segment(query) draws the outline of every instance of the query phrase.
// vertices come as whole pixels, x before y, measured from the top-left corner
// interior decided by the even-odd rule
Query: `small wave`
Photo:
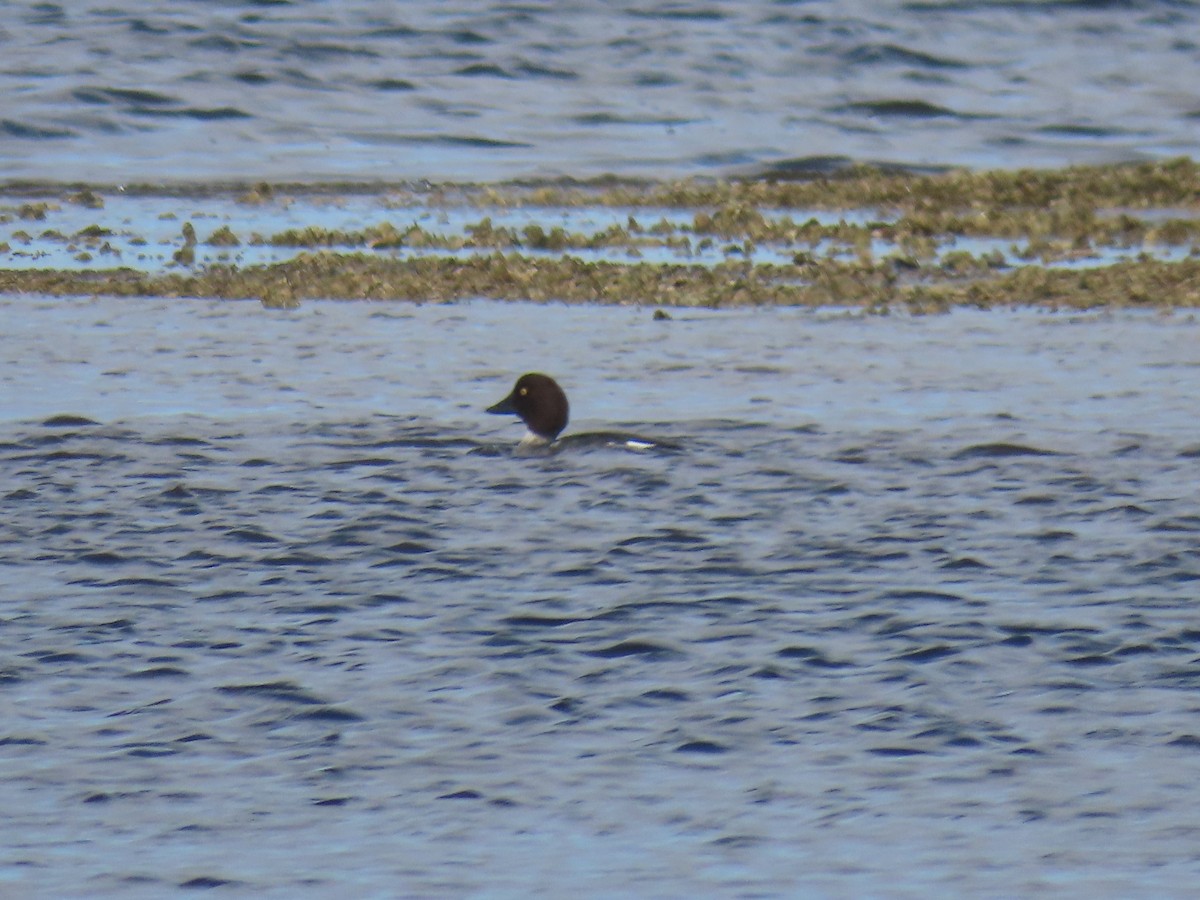
[[[778,650],[776,654],[780,658],[798,660],[811,667],[823,669],[827,669],[851,667],[853,663],[829,658],[826,654],[817,648],[805,646],[790,646]]]
[[[992,567],[972,557],[959,557],[951,559],[942,564],[941,568],[948,570],[985,570]]]
[[[852,177],[861,165],[865,164],[884,172],[901,175],[932,175],[947,171],[949,167],[897,163],[879,160],[866,161],[843,156],[819,155],[815,156],[779,160],[754,170],[755,176],[764,178],[804,180],[814,178],[834,178],[840,176]]]
[[[361,721],[364,717],[358,713],[341,707],[323,706],[317,709],[305,710],[295,714],[293,719],[323,722],[350,722]]]
[[[470,77],[490,77],[506,79],[512,79],[515,77],[500,66],[492,64],[477,63],[461,67],[454,72],[455,75]]]
[[[138,670],[126,674],[124,677],[131,679],[153,679],[183,677],[187,677],[191,675],[187,670],[172,666],[157,666]]]
[[[421,135],[355,132],[347,135],[351,139],[366,144],[391,145],[416,145],[472,148],[485,149],[527,149],[534,146],[528,143],[488,138],[468,135],[440,134]]]
[[[588,655],[603,658],[612,659],[635,656],[653,659],[662,659],[679,655],[679,651],[665,645],[649,641],[632,639],[624,641],[602,648],[588,652]]]
[[[628,125],[639,126],[672,127],[679,127],[690,124],[692,120],[674,116],[623,116],[607,112],[598,112],[578,115],[572,118],[573,123],[586,126]]]
[[[254,118],[252,114],[235,107],[198,108],[194,107],[189,107],[178,109],[166,109],[139,107],[129,111],[133,114],[144,117],[179,118],[187,118],[205,121]]]
[[[86,552],[79,555],[76,559],[77,562],[94,565],[118,565],[133,562],[132,558],[110,551],[98,551],[94,552]]]
[[[73,130],[59,127],[39,126],[3,118],[0,122],[0,132],[10,137],[26,139],[47,140],[77,137],[79,133]]]
[[[925,601],[961,603],[967,599],[960,595],[946,592],[927,590],[890,590],[881,594],[880,600],[915,601]]]
[[[951,68],[964,68],[969,65],[959,60],[930,55],[892,44],[862,44],[843,53],[843,60],[857,65],[866,64],[901,64],[940,69]]]
[[[949,646],[940,644],[927,647],[918,648],[892,657],[892,661],[924,663],[937,660],[958,654],[958,650]]]
[[[97,426],[99,423],[89,418],[80,415],[72,414],[58,414],[42,420],[43,427],[76,427]]]
[[[1070,138],[1094,139],[1109,138],[1128,133],[1124,129],[1105,127],[1079,123],[1063,123],[1042,126],[1035,130],[1042,135]]]
[[[968,446],[952,455],[951,459],[1005,458],[1027,456],[1054,456],[1061,455],[1056,451],[1048,450],[1031,446],[1004,442],[995,442]]]
[[[684,753],[717,754],[722,754],[728,752],[728,748],[714,741],[702,740],[693,740],[680,745],[675,748],[675,752]]]
[[[467,29],[459,29],[445,32],[441,32],[441,34],[451,39],[454,43],[462,45],[480,45],[492,43],[492,39],[475,31]]]
[[[391,92],[404,92],[416,90],[417,86],[412,82],[404,79],[388,78],[366,81],[366,85],[377,90]]]
[[[148,90],[85,86],[75,89],[71,94],[76,100],[93,105],[120,104],[132,107],[178,106],[182,101],[178,98]]]
[[[629,7],[625,13],[633,18],[644,18],[659,21],[676,21],[719,22],[727,20],[728,14],[724,11],[715,7],[695,6],[670,7],[664,8],[659,4],[645,10]]]
[[[368,48],[332,43],[296,43],[283,50],[284,54],[298,57],[310,61],[324,60],[348,57],[371,59],[378,59],[382,54]]]
[[[242,41],[223,35],[209,35],[188,41],[188,46],[196,49],[217,51],[227,53],[235,53],[240,51],[253,49],[257,46],[256,42],[242,40]]]
[[[506,617],[501,620],[502,624],[515,628],[555,628],[578,623],[585,620],[574,617],[564,617],[542,616],[527,614],[515,615]]]
[[[553,68],[527,62],[521,62],[514,69],[521,74],[537,78],[544,78],[559,81],[574,81],[580,78],[577,72],[570,70]]]
[[[181,883],[177,886],[183,889],[196,890],[206,890],[239,885],[238,882],[222,878],[210,876],[197,876]]]
[[[309,693],[292,682],[284,681],[226,685],[217,687],[218,692],[228,695],[250,695],[302,705],[317,706],[324,706],[326,701]]]
[[[828,112],[839,113],[864,114],[871,116],[897,118],[948,118],[969,119],[978,117],[960,113],[945,107],[919,100],[890,99],[884,100],[855,102],[830,108]]]
[[[226,536],[240,542],[251,543],[280,543],[279,539],[263,530],[256,528],[248,527],[232,529],[226,532]]]

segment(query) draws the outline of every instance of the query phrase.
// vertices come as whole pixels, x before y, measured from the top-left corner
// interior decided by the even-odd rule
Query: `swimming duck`
[[[504,398],[487,409],[488,413],[517,415],[524,423],[528,431],[517,447],[519,453],[562,448],[566,446],[608,446],[640,451],[654,449],[679,450],[676,445],[635,435],[615,432],[598,432],[578,434],[559,439],[569,420],[569,404],[565,393],[552,377],[539,373],[526,373],[517,380],[511,392]]]

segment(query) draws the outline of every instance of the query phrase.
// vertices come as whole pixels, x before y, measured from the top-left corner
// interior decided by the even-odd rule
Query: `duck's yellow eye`
[[[521,396],[524,396],[528,394],[528,388],[524,387],[522,387],[519,392]]]

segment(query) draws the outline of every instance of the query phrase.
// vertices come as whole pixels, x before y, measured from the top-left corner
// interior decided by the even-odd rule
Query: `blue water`
[[[0,723],[0,894],[25,897],[159,897],[199,887],[262,897],[523,896],[1190,896],[1200,872],[1197,565],[1200,515],[1194,406],[1200,361],[1198,324],[1189,316],[963,313],[927,318],[868,318],[831,311],[679,312],[655,322],[647,310],[480,303],[440,306],[316,303],[282,313],[245,302],[0,298]],[[686,452],[664,456],[599,450],[534,459],[511,456],[521,426],[481,412],[532,367],[558,375],[572,398],[575,430],[618,425],[681,442]]]
[[[89,2],[0,5],[0,177],[120,183],[232,178],[490,181],[511,178],[599,175],[649,176],[822,171],[848,161],[981,167],[1050,166],[1195,154],[1199,105],[1194,86],[1200,76],[1200,5],[1192,0],[1128,2],[751,2],[597,4],[585,2],[258,2]]]

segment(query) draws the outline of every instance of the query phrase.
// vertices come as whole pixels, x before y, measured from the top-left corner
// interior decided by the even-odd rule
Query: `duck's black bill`
[[[486,409],[486,412],[496,414],[517,414],[513,404],[511,394],[492,406]]]

